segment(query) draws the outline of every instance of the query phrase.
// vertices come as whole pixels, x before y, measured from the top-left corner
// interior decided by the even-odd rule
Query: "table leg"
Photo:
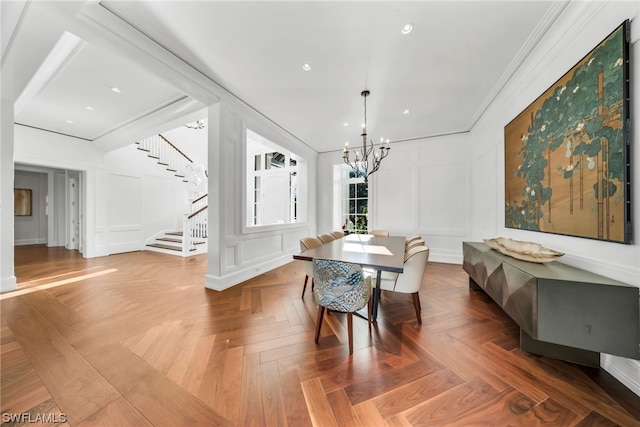
[[[377,270],[376,277],[376,286],[373,292],[373,298],[372,317],[372,321],[376,322],[377,318],[377,314],[378,304],[380,296],[381,276],[381,270]]]

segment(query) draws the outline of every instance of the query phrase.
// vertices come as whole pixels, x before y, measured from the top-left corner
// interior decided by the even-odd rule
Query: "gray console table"
[[[463,242],[463,270],[469,274],[469,288],[485,291],[520,327],[520,348],[524,351],[590,366],[600,366],[600,352],[640,360],[640,289],[636,287],[557,262],[538,264],[518,260],[504,255],[479,242]]]

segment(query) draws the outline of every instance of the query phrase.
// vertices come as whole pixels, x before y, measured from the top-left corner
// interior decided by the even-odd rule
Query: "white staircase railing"
[[[184,182],[189,184],[188,190],[189,198],[193,198],[191,209],[191,214],[185,216],[183,220],[182,241],[182,256],[188,256],[197,253],[206,252],[208,207],[208,194],[206,194],[206,179],[207,173],[203,166],[195,164],[192,160],[162,135],[160,134],[137,141],[138,149],[147,152],[149,157],[156,159],[158,164],[163,166]]]
[[[139,150],[148,151],[148,156],[157,160],[158,164],[165,166],[168,171],[173,172],[175,176],[185,179],[187,166],[195,162],[191,159],[163,136],[160,134],[141,139],[143,140],[137,142]]]
[[[208,207],[208,194],[205,194],[192,201],[192,205],[191,209],[192,215],[203,208]]]
[[[206,206],[196,212],[186,217],[183,229],[183,252],[188,253],[198,250],[200,244],[201,245],[206,244],[208,231],[207,224],[208,214]]]

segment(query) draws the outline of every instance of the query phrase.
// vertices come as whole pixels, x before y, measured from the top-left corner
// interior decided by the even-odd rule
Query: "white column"
[[[0,221],[0,292],[5,292],[17,289],[16,279],[14,269],[14,217],[13,213],[14,205],[13,193],[14,173],[14,115],[13,102],[2,97],[0,109]]]
[[[221,251],[224,246],[220,243],[225,240],[221,233],[222,228],[221,223],[221,217],[225,204],[221,197],[223,195],[221,181],[224,177],[223,162],[221,159],[224,153],[222,148],[221,111],[220,103],[208,108],[208,192],[209,196],[208,221],[208,270],[205,282],[205,286],[216,290],[217,280],[221,274]]]

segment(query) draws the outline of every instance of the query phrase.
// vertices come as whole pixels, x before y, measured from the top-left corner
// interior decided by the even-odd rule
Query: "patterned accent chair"
[[[313,259],[314,281],[315,285],[313,289],[314,301],[319,305],[315,338],[315,342],[318,344],[324,314],[326,309],[334,311],[347,313],[349,349],[349,354],[353,354],[353,313],[368,305],[371,294],[371,279],[364,276],[361,265],[320,259]]]

